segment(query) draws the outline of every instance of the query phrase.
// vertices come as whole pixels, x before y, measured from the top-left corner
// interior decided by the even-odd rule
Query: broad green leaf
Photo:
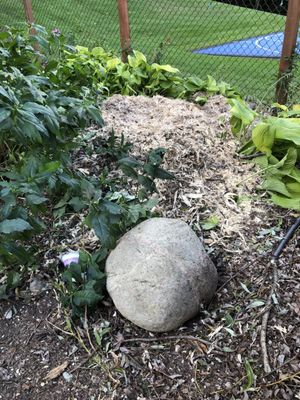
[[[273,102],[272,107],[274,107],[278,108],[284,111],[288,111],[288,107],[284,105],[278,103],[274,103]]]
[[[230,119],[233,134],[237,134],[241,132],[242,130],[253,122],[257,114],[257,113],[252,110],[251,109],[243,100],[239,99],[229,99],[228,102],[231,106],[231,111],[230,109],[231,117],[231,121]]]
[[[124,210],[123,209],[121,206],[111,201],[105,200],[101,200],[99,203],[99,208],[102,210],[104,210],[111,214],[118,215],[122,214]]]
[[[253,159],[253,162],[261,168],[266,170],[269,165],[269,159],[267,155],[264,156],[256,157],[257,158]]]
[[[113,248],[116,242],[116,237],[114,236],[111,224],[107,216],[103,213],[99,214],[94,214],[91,219],[91,223],[96,235],[97,235],[100,240],[102,245],[109,248]]]
[[[49,200],[45,197],[38,195],[34,194],[30,194],[26,196],[26,198],[29,204],[39,205],[40,204],[44,203]]]
[[[195,100],[194,99],[195,103],[196,103],[202,106],[206,104],[208,100],[209,99],[205,96],[197,96]]]
[[[117,65],[121,64],[121,60],[118,58],[117,57],[107,60],[107,64],[106,65],[108,70],[116,69]]]
[[[11,101],[15,100],[14,99],[8,90],[1,86],[0,87],[0,96],[2,96],[8,100]]]
[[[1,222],[0,223],[0,233],[9,234],[19,232],[21,232],[32,229],[32,226],[26,221],[20,218],[15,218],[17,219],[7,219]]]
[[[155,207],[156,207],[159,202],[159,199],[155,198],[151,198],[144,203],[142,203],[142,207],[145,208],[145,209],[150,211],[151,210]]]
[[[74,210],[74,211],[78,212],[84,208],[86,207],[86,203],[79,197],[76,196],[76,197],[71,198],[68,202],[69,206],[70,204]]]
[[[142,53],[136,50],[134,51],[134,55],[139,64],[139,65],[143,63],[147,63],[147,61],[146,56]]]
[[[288,198],[284,196],[272,193],[271,196],[271,200],[277,205],[283,208],[291,209],[295,210],[300,211],[300,196],[296,198]]]
[[[7,119],[10,115],[11,114],[11,110],[7,108],[1,108],[0,111],[0,123]]]
[[[143,186],[145,189],[151,193],[155,192],[156,190],[156,186],[153,180],[148,177],[142,175],[138,175],[138,180],[139,184]]]
[[[156,148],[158,149],[151,150],[148,155],[148,162],[154,164],[152,165],[158,166],[162,163],[164,155],[165,155],[166,151],[166,149],[164,148]]]
[[[59,179],[68,186],[72,188],[74,188],[78,187],[80,183],[79,180],[76,179],[66,173],[63,173],[59,175]]]
[[[142,65],[147,63],[147,59],[146,58],[142,53],[138,51],[134,51],[134,56],[129,55],[128,58],[128,63],[130,66],[131,67],[135,69]]]
[[[287,189],[291,192],[298,193],[300,198],[300,183],[295,181],[293,182],[288,182],[285,184]],[[295,197],[290,195],[291,196],[286,196],[289,197]],[[281,194],[286,195],[285,193],[281,193]]]
[[[87,47],[76,45],[78,46],[75,46],[76,49],[79,54],[84,54],[89,55],[89,49]]]
[[[262,186],[263,188],[264,189],[268,191],[276,192],[290,198],[291,197],[292,197],[287,188],[285,184],[280,179],[272,177],[271,177],[269,178],[268,178],[264,181]]]
[[[297,161],[297,151],[294,147],[290,147],[287,152],[285,161],[284,162],[281,168],[281,172],[282,170],[285,174],[289,174],[293,168],[294,168]]]
[[[96,281],[100,280],[104,280],[106,275],[101,271],[100,271],[98,266],[95,264],[90,264],[87,269],[87,274],[88,278]]]
[[[123,173],[127,176],[131,178],[137,179],[138,178],[138,174],[135,169],[126,165],[121,165],[120,167]]]
[[[179,72],[179,70],[169,65],[162,65],[155,63],[153,63],[151,67],[157,71],[164,71],[175,74]]]
[[[300,183],[300,170],[298,168],[294,167],[287,176],[287,177],[291,178],[297,182]]]
[[[97,343],[100,347],[102,346],[103,338],[106,335],[111,331],[111,328],[109,327],[105,327],[100,329],[94,328],[93,332]]]
[[[81,265],[77,263],[72,263],[68,266],[68,270],[74,280],[75,279],[77,282],[82,283],[83,281]]]
[[[246,391],[252,388],[254,383],[254,373],[250,363],[248,359],[246,358],[245,357],[244,365],[246,372],[247,378],[247,382],[243,389]]]
[[[280,160],[279,160],[275,157],[272,155],[268,158],[269,164],[269,166],[266,173],[269,175],[282,176],[288,175],[289,174],[295,169],[294,167],[297,160],[297,152],[295,148],[289,148],[285,156]]]
[[[91,106],[90,105],[87,109],[87,112],[91,119],[94,123],[98,124],[99,127],[102,127],[104,124],[102,116],[100,111],[98,108]]]
[[[208,75],[207,78],[206,86],[206,90],[209,92],[215,93],[219,91],[219,88],[216,81],[212,76]]]
[[[89,288],[87,289],[79,290],[75,292],[72,299],[75,305],[79,307],[85,306],[89,306],[90,307],[98,303],[103,297],[103,295],[96,293],[96,292],[93,288]]]
[[[26,102],[25,104],[24,102],[22,109],[30,112],[34,114],[37,114],[46,115],[50,117],[55,118],[55,115],[53,111],[50,107],[41,105],[37,103],[31,102]]]
[[[202,229],[206,230],[210,230],[215,228],[219,223],[219,218],[216,216],[212,216],[207,219],[201,222],[201,225]]]
[[[130,205],[128,208],[128,217],[133,224],[137,223],[140,217],[141,212],[142,208],[140,204],[135,204],[137,205]]]
[[[91,54],[94,56],[99,57],[103,57],[107,56],[107,54],[103,48],[101,47],[96,47],[92,49]]]
[[[258,150],[265,153],[269,156],[271,154],[271,150],[274,143],[275,138],[275,134],[270,129],[270,128],[269,124],[265,123],[260,123],[253,129],[252,134],[252,138],[253,142]]]
[[[141,166],[143,164],[137,160],[131,157],[126,157],[121,159],[117,162],[122,166],[123,165],[125,165],[132,168],[136,168]]]
[[[280,139],[292,142],[298,146],[300,146],[300,119],[296,120],[294,120],[283,118],[270,118],[270,128],[272,133],[273,133],[276,140]]]
[[[8,288],[13,289],[20,285],[21,281],[21,275],[19,272],[15,271],[9,271],[7,275],[7,284]]]
[[[171,180],[175,179],[175,176],[171,173],[161,168],[156,168],[154,178],[156,178],[164,180]]]

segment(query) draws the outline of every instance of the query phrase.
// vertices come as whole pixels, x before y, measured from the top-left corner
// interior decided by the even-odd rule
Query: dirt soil
[[[260,180],[252,164],[244,162],[236,154],[236,144],[229,132],[229,110],[225,99],[215,95],[202,107],[185,101],[162,98],[128,97],[115,95],[103,104],[103,114],[106,125],[102,130],[88,129],[91,144],[108,135],[112,127],[133,144],[132,154],[137,156],[157,147],[164,147],[168,150],[163,167],[175,174],[177,180],[160,182],[158,186],[160,202],[155,210],[163,216],[180,218],[188,222],[203,241],[219,272],[219,287],[215,297],[206,310],[178,330],[164,334],[152,334],[135,326],[120,316],[108,297],[94,314],[76,327],[70,324],[67,312],[58,303],[56,272],[57,257],[61,249],[96,248],[98,244],[96,237],[81,226],[82,216],[75,216],[56,226],[45,235],[45,257],[43,265],[32,276],[25,291],[17,294],[21,298],[0,303],[0,399],[40,400],[45,398],[61,400],[140,399],[194,400],[249,399],[300,399],[300,258],[297,237],[292,240],[277,263],[271,263],[272,252],[294,219],[294,214],[267,204],[267,194],[255,191]],[[81,151],[74,155],[74,168],[79,168],[87,174],[96,175],[102,169],[101,156]],[[219,223],[213,230],[202,230],[203,221],[212,216],[218,217]],[[98,345],[93,331],[102,332],[102,343]]]

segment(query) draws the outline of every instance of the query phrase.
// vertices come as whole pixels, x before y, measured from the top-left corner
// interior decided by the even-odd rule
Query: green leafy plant
[[[252,123],[257,115],[258,114],[254,111],[246,104],[244,100],[237,98],[233,98],[228,100],[228,102],[231,106],[231,111],[230,109],[231,117],[230,121],[231,125],[231,130],[234,135],[243,134],[245,129]]]
[[[285,106],[276,103],[272,106],[279,110],[277,117],[269,116],[262,118],[252,129],[251,139],[245,142],[239,151],[243,155],[250,155],[258,152],[259,157],[253,158],[253,162],[257,164],[260,168],[260,172],[263,176],[262,189],[267,191],[271,197],[271,201],[280,207],[297,210],[300,210],[300,172],[299,168],[300,154],[300,108],[297,104],[290,109]],[[241,133],[243,129],[250,126],[257,115],[250,110],[244,102],[242,103],[238,99],[233,99],[229,101],[235,105],[232,109],[232,129],[234,133]]]
[[[85,308],[93,308],[104,296],[105,279],[104,268],[104,262],[107,256],[107,249],[95,252],[92,256],[86,252],[81,251],[80,254],[78,263],[71,263],[62,274],[62,279],[64,283],[64,287],[62,291],[62,303],[66,306],[71,307],[74,317],[78,317],[84,313]]]
[[[70,265],[62,275],[63,304],[72,308],[74,316],[78,316],[101,300],[105,279],[103,268],[105,258],[122,234],[140,221],[151,216],[158,199],[150,197],[156,192],[156,179],[174,179],[174,175],[161,168],[166,150],[162,148],[152,150],[146,157],[134,158],[129,155],[131,145],[112,131],[108,139],[86,140],[80,134],[84,128],[93,124],[101,127],[103,123],[99,106],[103,97],[116,93],[132,95],[139,94],[150,95],[161,94],[173,97],[188,98],[199,91],[211,94],[220,93],[232,98],[239,98],[238,93],[224,82],[218,83],[209,75],[205,81],[195,77],[183,77],[178,70],[168,65],[150,64],[142,53],[135,51],[128,59],[128,63],[123,63],[119,58],[99,47],[90,50],[81,46],[73,47],[68,45],[65,37],[57,30],[49,34],[41,27],[35,26],[36,34],[32,35],[28,27],[20,30],[9,28],[0,33],[0,247],[1,297],[9,296],[22,282],[27,273],[39,263],[39,252],[34,239],[46,229],[53,229],[54,220],[66,218],[65,213],[81,213],[87,226],[94,230],[99,239],[99,251],[93,254],[81,251],[79,263]],[[102,172],[97,175],[86,176],[72,167],[72,158],[79,147],[90,154],[96,153],[101,156]],[[112,178],[108,173],[119,168],[119,172]]]
[[[74,51],[64,51],[64,58],[59,64],[57,68],[52,71],[54,77],[57,81],[64,82],[64,87],[67,92],[73,94],[74,87],[72,82],[76,81],[78,85],[88,87],[97,96],[101,95],[106,96],[118,93],[125,95],[133,95],[142,94],[151,96],[157,94],[161,94],[170,97],[175,97],[186,98],[199,91],[206,91],[211,94],[220,93],[228,97],[239,97],[239,94],[229,85],[223,82],[218,83],[210,76],[205,80],[195,77],[183,77],[178,70],[169,65],[162,65],[155,63],[149,63],[144,55],[138,51],[133,51],[132,55],[128,56],[128,63],[123,63],[120,58],[113,54],[105,51],[102,47],[97,47],[90,50],[86,47],[76,46]]]
[[[300,171],[298,167],[300,152],[300,118],[292,118],[270,117],[259,123],[253,130],[251,142],[256,150],[266,154],[253,160],[259,166],[264,177],[262,188],[267,191],[271,196],[271,200],[276,204],[284,208],[288,208],[296,210],[300,210]]]

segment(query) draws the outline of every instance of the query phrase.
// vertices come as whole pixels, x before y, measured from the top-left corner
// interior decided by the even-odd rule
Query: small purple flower
[[[59,37],[61,35],[61,31],[57,28],[56,28],[51,31],[51,32],[53,36],[55,36]]]
[[[78,263],[79,261],[79,252],[77,251],[70,251],[67,253],[63,254],[59,257],[62,262],[63,263],[65,267],[67,267],[72,263]]]

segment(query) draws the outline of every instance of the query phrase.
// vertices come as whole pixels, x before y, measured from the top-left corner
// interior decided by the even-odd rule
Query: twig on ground
[[[265,374],[262,378],[266,378],[267,377],[271,374],[278,371],[279,370],[283,369],[281,368],[289,364],[294,360],[299,357],[297,356],[299,355],[296,355],[290,359],[286,361],[282,364],[276,368],[275,368],[269,373]]]
[[[65,334],[66,335],[74,337],[74,334],[66,331],[63,329],[52,323],[46,318],[45,322],[53,328],[55,329],[53,330],[57,330]]]
[[[90,359],[91,358],[95,355],[96,351],[93,351],[84,359],[75,367],[71,370],[68,372],[71,374],[75,372],[77,370],[83,367]]]
[[[156,338],[135,338],[125,339],[121,341],[121,343],[140,342],[156,342],[168,340],[186,340],[197,341],[201,343],[205,344],[209,346],[213,344],[210,342],[200,338],[192,336],[186,335],[181,335],[175,336],[167,336]]]
[[[266,387],[268,387],[276,385],[291,379],[299,375],[300,373],[300,371],[297,371],[297,372],[291,375],[284,376],[283,378],[277,381],[264,385]]]
[[[87,306],[85,306],[85,322],[84,320],[86,334],[90,345],[94,353],[96,350],[93,344],[90,336],[88,323],[87,312]]]
[[[264,370],[267,374],[271,372],[271,368],[269,362],[268,352],[267,347],[267,328],[270,311],[272,307],[272,298],[276,291],[276,287],[278,282],[277,260],[274,259],[270,262],[273,266],[273,282],[269,296],[267,300],[265,311],[262,317],[261,329],[260,340],[262,355],[263,360]]]

